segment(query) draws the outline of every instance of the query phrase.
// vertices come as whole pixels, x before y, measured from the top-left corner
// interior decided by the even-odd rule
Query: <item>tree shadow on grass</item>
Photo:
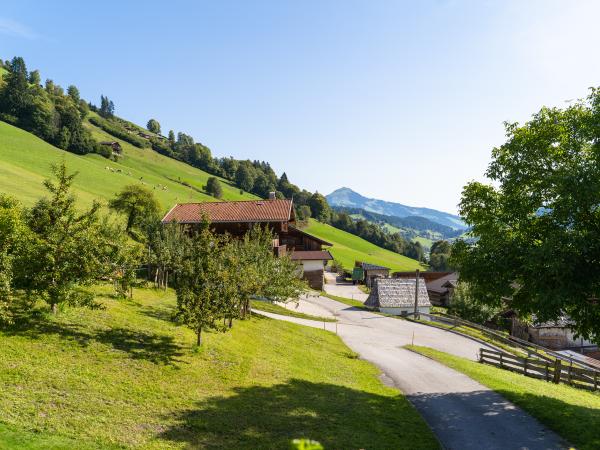
[[[195,409],[184,411],[176,416],[176,424],[164,431],[158,438],[168,441],[182,443],[191,448],[288,449],[292,439],[304,437],[316,440],[322,443],[326,449],[347,449],[438,448],[437,443],[418,414],[403,396],[383,396],[336,385],[298,380],[292,380],[287,383],[268,387],[260,386],[237,388],[230,397],[214,397],[199,403]]]
[[[107,345],[117,350],[125,352],[133,359],[149,361],[156,364],[166,365],[181,361],[177,359],[183,354],[183,349],[171,336],[148,332],[141,330],[135,330],[124,328],[95,329],[75,324],[32,316],[20,316],[14,323],[2,329],[4,335],[25,336],[31,339],[41,339],[46,336],[55,335],[66,341],[72,342],[81,347],[86,347],[95,342]]]

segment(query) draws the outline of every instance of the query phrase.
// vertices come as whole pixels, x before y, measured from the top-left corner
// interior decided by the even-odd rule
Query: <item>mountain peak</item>
[[[450,227],[455,230],[467,229],[466,226],[458,216],[448,213],[428,208],[408,206],[400,203],[396,203],[372,198],[368,198],[347,187],[342,187],[325,196],[331,206],[361,208],[376,213],[403,218],[411,216],[417,216],[426,218],[436,223]]]

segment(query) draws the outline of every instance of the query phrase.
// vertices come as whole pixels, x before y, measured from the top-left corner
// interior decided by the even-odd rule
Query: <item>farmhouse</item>
[[[405,315],[408,313],[414,312],[416,279],[400,278],[374,278],[374,284],[368,297],[364,304],[366,306],[384,313],[395,315]],[[422,313],[429,313],[431,305],[424,280],[419,279],[418,300],[418,311]]]
[[[227,202],[184,203],[175,205],[165,216],[162,220],[163,224],[175,222],[193,227],[198,226],[205,220],[209,221],[211,229],[217,233],[227,233],[235,237],[240,237],[246,234],[255,225],[268,227],[274,233],[273,248],[276,255],[281,256],[290,253],[292,259],[298,262],[302,267],[302,275],[313,289],[322,289],[324,268],[327,261],[334,259],[329,252],[322,247],[332,245],[295,227],[295,214],[292,199],[276,199],[272,194],[268,200],[231,201]]]

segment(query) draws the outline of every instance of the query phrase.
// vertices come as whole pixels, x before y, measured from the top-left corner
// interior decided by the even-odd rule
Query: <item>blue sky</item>
[[[565,106],[565,100],[586,96],[588,87],[600,85],[599,33],[600,2],[594,1],[318,1],[238,1],[198,2],[168,1],[37,2],[4,2],[0,11],[0,55],[5,59],[17,55],[25,57],[28,66],[65,87],[75,83],[85,98],[97,103],[102,93],[114,100],[117,114],[144,125],[151,116],[159,120],[164,130],[184,131],[211,148],[214,155],[266,160],[301,187],[325,193],[346,185],[365,195],[417,206],[424,206],[455,212],[463,184],[472,179],[482,180],[493,147],[504,142],[503,121],[523,121],[542,106]]]

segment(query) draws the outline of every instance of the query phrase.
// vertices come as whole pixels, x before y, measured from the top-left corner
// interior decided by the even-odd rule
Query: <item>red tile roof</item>
[[[205,216],[212,223],[235,222],[287,222],[293,219],[293,215],[292,200],[284,199],[276,199],[272,200],[261,200],[218,202],[192,203],[176,204],[165,216],[162,220],[163,224],[175,221],[181,223],[198,223],[202,221]]]
[[[333,258],[329,251],[294,251],[291,255],[291,260],[332,260]]]

